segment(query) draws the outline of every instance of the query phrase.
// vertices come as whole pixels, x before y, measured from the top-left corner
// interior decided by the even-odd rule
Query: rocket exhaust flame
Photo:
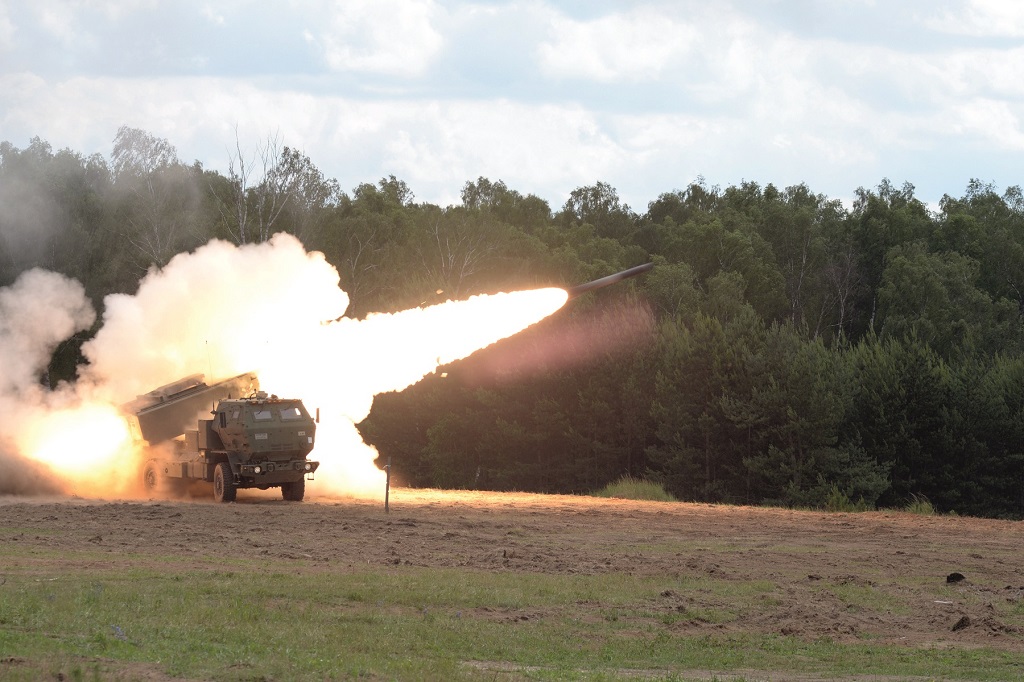
[[[405,389],[444,364],[467,356],[546,317],[563,306],[571,293],[555,288],[487,295],[358,320],[343,317],[349,302],[335,269],[318,253],[307,253],[295,238],[280,233],[264,244],[240,246],[215,240],[189,254],[180,254],[161,270],[148,273],[134,295],[108,295],[100,331],[81,348],[89,364],[79,366],[79,380],[47,391],[37,382],[58,342],[90,326],[95,317],[80,285],[58,274],[35,271],[23,274],[12,287],[0,290],[0,437],[0,473],[29,460],[49,471],[65,492],[94,497],[137,494],[142,460],[116,407],[152,389],[191,374],[208,372],[211,379],[254,371],[267,391],[302,399],[309,408],[322,411],[314,454],[321,463],[312,492],[381,498],[385,473],[375,466],[376,450],[364,444],[355,426],[368,415],[375,394]],[[23,492],[31,482],[0,476],[0,493]],[[583,287],[607,286],[600,279]]]

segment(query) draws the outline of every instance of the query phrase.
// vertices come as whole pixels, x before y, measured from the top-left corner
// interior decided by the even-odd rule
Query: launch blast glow
[[[382,493],[385,474],[374,463],[378,452],[363,442],[355,426],[368,415],[375,395],[405,389],[437,369],[524,329],[563,307],[571,293],[557,287],[480,296],[389,314],[373,314],[361,320],[343,317],[349,302],[336,271],[320,253],[307,253],[295,237],[279,233],[266,243],[239,246],[215,240],[191,253],[177,255],[164,268],[146,274],[134,295],[118,294],[107,296],[99,332],[81,347],[85,360],[74,383],[44,389],[38,381],[61,340],[92,326],[95,316],[80,284],[60,275],[37,270],[25,273],[10,287],[0,290],[0,414],[0,493],[26,490],[28,478],[56,482],[64,492],[93,497],[137,494],[141,458],[116,407],[154,388],[200,372],[212,380],[255,371],[263,389],[298,399],[322,414],[313,455],[321,462],[309,494],[349,494],[377,499]],[[628,270],[613,277],[634,276]]]

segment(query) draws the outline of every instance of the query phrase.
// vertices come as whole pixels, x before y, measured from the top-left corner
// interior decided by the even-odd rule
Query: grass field
[[[419,537],[447,542],[462,532],[472,554],[472,524],[491,524],[508,539],[494,568],[472,562],[462,566],[368,553],[366,561],[335,546],[346,561],[327,561],[302,542],[257,541],[257,547],[208,541],[218,531],[198,529],[189,551],[176,551],[167,523],[136,542],[95,535],[84,521],[31,521],[60,515],[61,510],[89,508],[56,504],[0,506],[0,680],[195,680],[454,679],[885,680],[1016,680],[1023,675],[1021,648],[1011,641],[1024,631],[1024,602],[1017,598],[995,603],[945,585],[928,595],[933,602],[975,600],[978,614],[990,608],[1011,640],[973,640],[965,646],[940,641],[908,644],[864,626],[847,635],[758,627],[785,608],[795,608],[785,573],[738,579],[735,570],[629,570],[585,571],[516,569],[517,553],[546,545],[552,538],[528,508],[503,513],[497,520],[487,508],[452,507],[448,515],[458,523],[447,527],[435,506],[405,510],[400,547],[411,546]],[[196,516],[205,523],[230,512],[242,524],[308,524],[330,512],[367,543],[399,524],[362,508],[258,502],[221,506],[180,502],[155,507],[172,521]],[[826,603],[865,623],[876,613],[910,620],[921,603],[920,576],[911,571],[888,582],[823,575],[809,582],[803,604]],[[694,552],[682,537],[635,547],[634,560]],[[730,548],[701,550],[724,559],[764,543],[737,528]],[[651,504],[637,518],[638,530],[672,503]],[[608,548],[606,535],[580,533],[576,542]],[[799,557],[802,551],[812,569],[817,555],[801,545],[778,551]],[[142,518],[143,503],[112,510]],[[853,555],[849,571],[861,571]],[[485,527],[475,541],[490,539]]]
[[[303,574],[301,564],[254,571],[226,564],[198,571],[150,572],[8,575],[0,619],[4,655],[22,662],[4,666],[4,680],[56,678],[62,673],[69,679],[159,679],[160,674],[183,679],[489,679],[515,674],[536,679],[610,679],[634,675],[684,679],[672,670],[763,670],[822,675],[962,676],[966,679],[1011,680],[1020,674],[1020,656],[989,651],[909,650],[865,642],[851,646],[824,639],[807,642],[794,637],[734,635],[688,637],[674,632],[672,626],[689,621],[731,621],[771,594],[770,584],[740,588],[711,584],[676,584],[678,590],[703,589],[715,592],[732,608],[665,615],[651,608],[664,582],[607,577],[574,578],[426,569],[394,569],[384,574]]]

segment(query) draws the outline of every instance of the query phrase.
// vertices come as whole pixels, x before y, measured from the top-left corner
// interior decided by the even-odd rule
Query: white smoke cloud
[[[0,289],[0,398],[29,390],[33,385],[38,384],[38,377],[48,364],[53,351],[59,343],[76,332],[89,328],[95,320],[95,313],[86,297],[82,285],[59,274],[34,268],[22,274],[11,287]]]
[[[296,238],[280,233],[266,243],[239,248],[224,241],[213,241],[191,253],[177,255],[161,270],[151,271],[141,282],[136,295],[117,294],[106,297],[102,327],[93,340],[83,345],[82,351],[89,363],[83,375],[106,388],[108,400],[118,403],[192,373],[203,373],[213,377],[226,377],[257,369],[268,357],[293,356],[303,350],[304,338],[317,330],[321,322],[342,317],[348,305],[348,295],[338,288],[339,275],[320,253],[307,254]]]
[[[68,402],[66,387],[58,391],[45,391],[40,380],[57,345],[76,332],[89,328],[95,320],[95,314],[80,284],[59,274],[36,269],[24,273],[9,287],[0,289],[0,413],[3,417],[0,421],[0,493],[55,492],[59,487],[43,467],[22,457],[13,440],[33,423],[35,418]]]

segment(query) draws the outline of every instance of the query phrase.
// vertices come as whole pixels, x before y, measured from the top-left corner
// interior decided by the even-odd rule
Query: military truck
[[[284,500],[303,501],[307,477],[311,479],[319,464],[306,458],[314,448],[316,422],[299,399],[282,399],[259,390],[256,374],[248,373],[207,385],[204,375],[196,374],[156,389],[122,406],[134,438],[143,443],[147,456],[142,472],[143,486],[150,492],[164,491],[181,494],[194,481],[212,482],[214,498],[219,502],[233,502],[238,489],[280,487]]]

